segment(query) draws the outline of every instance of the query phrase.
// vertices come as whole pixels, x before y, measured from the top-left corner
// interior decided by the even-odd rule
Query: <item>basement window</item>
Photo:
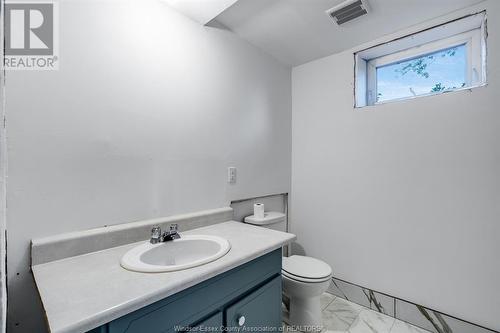
[[[473,88],[486,84],[486,12],[481,12],[405,37],[359,52],[355,54],[356,68],[355,107],[361,107],[385,103]]]

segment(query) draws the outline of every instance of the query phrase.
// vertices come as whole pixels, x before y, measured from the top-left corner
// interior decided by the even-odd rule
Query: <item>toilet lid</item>
[[[310,257],[304,256],[295,255],[288,257],[284,257],[282,261],[282,267],[283,273],[290,277],[296,277],[298,278],[316,280],[314,279],[322,280],[330,278],[332,271],[330,266],[326,263],[318,259]]]

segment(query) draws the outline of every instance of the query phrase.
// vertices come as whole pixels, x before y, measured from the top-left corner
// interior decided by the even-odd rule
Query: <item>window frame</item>
[[[378,91],[377,68],[422,57],[430,54],[463,45],[466,47],[466,59],[467,63],[466,76],[466,86],[462,88],[452,89],[454,91],[460,89],[468,89],[476,84],[479,79],[478,74],[474,80],[473,73],[478,71],[476,69],[481,67],[481,59],[476,55],[480,53],[481,42],[480,44],[481,33],[478,29],[444,39],[414,47],[410,49],[401,51],[367,61],[367,101],[368,105],[374,105],[386,103],[392,101],[408,99],[412,97],[406,97],[377,102]],[[430,92],[427,94],[419,94],[414,97],[439,94],[441,92]]]
[[[486,12],[483,11],[419,32],[355,53],[355,108],[378,105],[421,97],[446,93],[463,90],[467,90],[486,85],[486,39],[487,35],[486,24]],[[377,68],[417,58],[461,45],[465,45],[466,49],[467,73],[466,77],[467,81],[464,87],[448,90],[382,101],[377,101]],[[459,26],[462,22],[464,27]]]

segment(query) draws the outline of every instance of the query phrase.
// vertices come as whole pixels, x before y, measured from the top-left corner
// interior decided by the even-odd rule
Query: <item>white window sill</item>
[[[452,90],[433,93],[424,94],[416,96],[390,100],[376,103],[372,105],[360,106],[354,106],[354,109],[360,109],[375,108],[382,105],[389,104],[398,103],[415,100],[415,99],[431,97],[447,94],[454,93],[462,93],[468,91],[472,93],[474,89],[485,87],[489,84],[487,83],[481,83],[481,84],[469,87],[466,87]]]

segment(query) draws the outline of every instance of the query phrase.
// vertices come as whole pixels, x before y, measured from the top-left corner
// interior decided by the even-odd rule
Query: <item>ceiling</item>
[[[239,0],[215,19],[246,40],[270,54],[282,62],[293,66],[305,63],[312,60],[343,51],[383,36],[425,21],[435,18],[483,1],[479,0],[367,0],[371,9],[369,14],[339,27],[325,14],[326,10],[338,4],[343,0]]]
[[[194,20],[202,24],[205,24],[209,22],[233,4],[239,0],[209,0],[211,1],[203,0],[162,0],[170,6],[180,12]]]

